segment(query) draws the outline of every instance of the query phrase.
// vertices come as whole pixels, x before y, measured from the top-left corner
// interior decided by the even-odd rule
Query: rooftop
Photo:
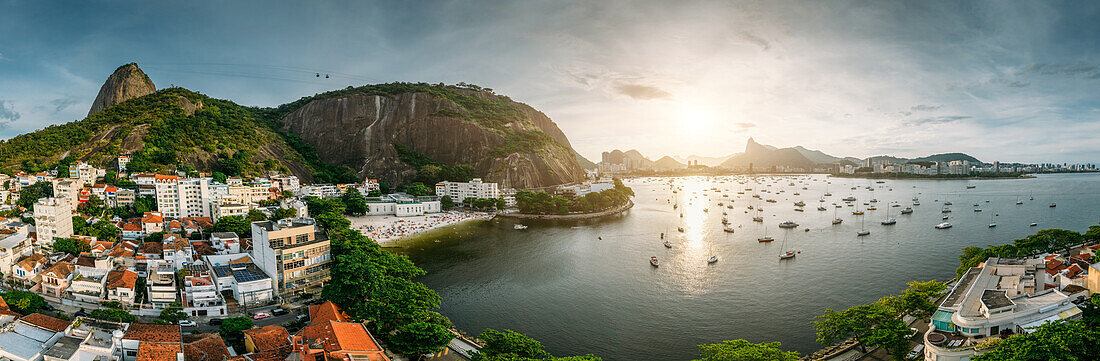
[[[180,342],[181,333],[179,325],[152,324],[150,323],[132,323],[125,334],[124,339],[131,340],[137,340],[147,342]]]
[[[992,310],[1011,306],[1015,304],[1006,296],[1006,291],[998,290],[992,290],[988,289],[983,292],[981,299],[982,303],[985,304],[986,308]]]
[[[44,353],[44,355],[60,359],[67,360],[77,352],[82,341],[82,339],[69,336],[65,336],[60,338],[57,342]]]

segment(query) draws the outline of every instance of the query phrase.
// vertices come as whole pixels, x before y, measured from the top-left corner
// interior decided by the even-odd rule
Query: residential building
[[[83,190],[83,184],[75,180],[62,178],[64,179],[58,179],[52,182],[54,193],[53,197],[58,199],[61,202],[69,203],[68,204],[71,210],[75,210],[79,202],[79,195],[82,188]]]
[[[184,293],[182,299],[183,312],[193,316],[223,316],[227,314],[227,309],[226,304],[220,294],[209,269],[203,265],[192,265],[187,267],[188,275],[184,277]]]
[[[351,322],[326,321],[319,323],[313,323],[299,331],[293,338],[293,344],[299,360],[356,360],[389,361],[382,348],[366,328],[364,324]]]
[[[126,172],[127,170],[127,166],[130,160],[131,160],[129,156],[125,155],[120,155],[117,159],[117,168],[119,172]]]
[[[177,325],[138,323],[132,323],[126,331],[120,343],[124,361],[183,360],[183,352],[181,332],[181,327]]]
[[[174,218],[189,217],[213,217],[213,204],[215,204],[215,193],[212,189],[212,178],[180,178],[175,175],[154,175],[154,184],[156,188],[156,196],[158,208],[165,216]]]
[[[45,271],[40,274],[41,280],[37,287],[31,290],[36,291],[49,296],[60,298],[65,291],[69,288],[75,267],[69,262],[62,261],[56,263]]]
[[[316,324],[328,321],[333,321],[346,322],[350,321],[350,317],[345,313],[334,303],[330,301],[327,301],[319,305],[310,305],[308,309],[309,313],[309,319],[311,324]]]
[[[116,355],[120,353],[122,338],[129,324],[119,323],[80,317],[64,332],[64,336],[44,353],[43,361],[90,361],[117,360]]]
[[[12,277],[16,280],[21,282],[25,285],[32,285],[37,283],[40,280],[39,273],[46,268],[47,261],[46,257],[37,253],[33,253],[19,260],[12,268]]]
[[[280,296],[285,297],[303,292],[314,291],[329,280],[330,256],[330,245],[327,236],[316,229],[313,218],[293,218],[276,221],[253,222],[251,226],[253,238],[253,254],[258,266],[275,280],[276,291]]]
[[[107,276],[107,281],[105,286],[106,290],[106,300],[118,301],[124,304],[133,304],[136,293],[136,281],[138,277],[137,273],[126,269],[111,270]]]
[[[17,261],[33,252],[33,247],[31,239],[27,238],[27,234],[21,234],[6,230],[0,232],[0,272],[5,277],[12,275],[12,269]]]
[[[169,234],[164,237],[162,247],[163,259],[176,270],[184,269],[192,260],[194,256],[193,249],[187,238],[177,234]]]
[[[41,198],[34,204],[34,216],[37,234],[37,238],[40,244],[51,245],[56,238],[64,238],[69,237],[73,234],[72,215],[72,208],[70,204],[59,198]]]
[[[308,206],[304,201],[298,199],[288,198],[280,201],[279,207],[282,208],[291,209],[295,210],[295,217],[309,217]]]
[[[240,237],[234,232],[213,232],[210,237],[211,242],[218,254],[233,254],[240,253]]]
[[[93,167],[89,164],[84,162],[79,161],[69,165],[69,177],[75,179],[79,180],[81,185],[86,184],[93,184],[97,179],[106,175],[106,170]]]
[[[293,350],[290,336],[286,329],[280,326],[272,325],[244,331],[244,340],[245,350],[255,359],[261,359],[284,360],[290,355]]]
[[[38,313],[34,313],[23,317],[10,324],[0,327],[0,360],[9,361],[37,361],[43,359],[43,354],[57,343],[63,337],[65,332],[70,326],[69,322],[61,320]]]
[[[174,269],[171,265],[152,261],[149,264],[149,275],[147,278],[147,282],[149,302],[155,305],[165,306],[173,302],[177,301],[176,279]]]
[[[924,335],[924,356],[925,360],[950,361],[963,361],[983,352],[983,342],[990,338],[1027,333],[1045,322],[1079,317],[1081,310],[1072,303],[1073,298],[1055,288],[1046,288],[1042,278],[1046,267],[1043,260],[1038,258],[1026,259],[990,258],[981,266],[971,268],[953,287],[932,317],[930,328]]]
[[[501,197],[501,192],[498,184],[490,182],[483,182],[481,178],[475,178],[468,182],[452,182],[446,181],[440,182],[435,185],[435,191],[437,196],[441,197],[448,196],[456,203],[461,203],[467,198],[486,198],[495,199]]]
[[[214,213],[213,215],[215,219],[231,216],[247,216],[247,215],[251,207],[247,204],[241,203],[220,202],[215,207]]]
[[[107,276],[110,271],[112,265],[109,258],[105,257],[101,259],[106,263],[101,262],[102,269],[95,264],[96,259],[91,257],[82,256],[77,259],[69,289],[75,299],[94,303],[101,302],[104,296],[107,280]]]
[[[218,361],[222,360],[245,361],[274,361],[274,359],[251,359],[232,355],[225,344],[221,336],[217,333],[211,333],[207,334],[185,334],[182,339],[185,361]],[[282,361],[284,359],[278,359],[278,361]]]
[[[224,255],[204,256],[204,261],[213,272],[215,284],[219,292],[229,291],[238,304],[244,307],[262,305],[273,299],[275,295],[273,279],[257,266],[247,254],[228,254]]]
[[[158,232],[164,232],[164,217],[162,212],[155,211],[153,212],[145,212],[143,216],[140,220],[142,231],[146,235]]]
[[[129,189],[117,189],[113,203],[114,205],[119,207],[132,205],[135,203],[137,194],[135,190]]]

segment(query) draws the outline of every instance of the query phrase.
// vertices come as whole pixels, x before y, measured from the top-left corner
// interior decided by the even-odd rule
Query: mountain
[[[627,169],[650,169],[654,167],[654,162],[640,153],[639,151],[635,150],[622,151],[618,149],[616,149],[609,152],[603,152],[601,161],[616,164],[621,164],[625,165]]]
[[[912,159],[909,161],[918,162],[918,161],[925,162],[941,162],[962,161],[966,161],[973,163],[982,164],[981,161],[969,155],[962,153],[941,153],[919,158]]]
[[[592,170],[597,169],[597,165],[583,156],[579,153],[575,153],[575,157],[578,164],[582,169],[588,170]]]
[[[843,158],[832,156],[820,151],[807,149],[801,146],[797,146],[792,149],[797,151],[812,162],[820,164],[827,164],[836,162],[842,160]]]
[[[812,168],[815,162],[809,159],[796,149],[792,148],[777,148],[760,144],[749,138],[744,152],[733,156],[720,164],[720,167],[733,169],[736,168],[748,168],[750,163],[755,170],[764,170],[776,166],[782,166],[800,168]]]
[[[138,67],[136,63],[130,63],[119,67],[111,74],[102,86],[89,111],[88,117],[108,107],[130,99],[151,94],[156,91],[156,87],[144,72]]]
[[[454,86],[407,83],[378,84],[323,93],[273,108],[246,107],[181,88],[156,89],[135,63],[119,67],[105,82],[87,118],[49,127],[0,142],[0,166],[35,172],[62,166],[81,159],[100,167],[110,167],[119,155],[130,154],[129,171],[215,171],[233,175],[265,175],[271,172],[290,172],[306,182],[328,183],[360,181],[369,175],[395,186],[408,181],[480,177],[511,187],[537,187],[581,181],[584,175],[564,133],[545,114],[490,90],[470,85]]]
[[[659,170],[670,170],[686,168],[687,165],[676,160],[668,156],[664,156],[653,163],[653,167]]]
[[[323,162],[350,166],[358,175],[377,177],[388,183],[395,184],[417,179],[425,172],[434,171],[410,160],[422,157],[451,166],[470,166],[477,175],[506,187],[529,188],[577,182],[583,179],[584,174],[565,135],[549,117],[527,105],[475,86],[451,86],[420,83],[391,83],[344,89],[301,99],[277,108],[278,119],[275,124],[281,131],[297,136],[312,147]]]

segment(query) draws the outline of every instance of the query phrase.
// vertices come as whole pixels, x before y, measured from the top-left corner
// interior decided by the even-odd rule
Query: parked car
[[[179,323],[180,326],[185,327],[195,327],[196,325],[197,324],[193,321],[189,320],[180,320]]]
[[[276,316],[279,316],[284,315],[289,313],[289,311],[285,309],[281,308],[274,308],[271,313]]]
[[[215,326],[217,325],[221,325],[222,323],[222,319],[219,318],[209,319],[209,325]]]
[[[254,320],[258,320],[267,318],[271,317],[271,315],[267,313],[261,312],[256,314],[252,317]]]
[[[911,334],[910,332],[909,338],[913,338],[917,336],[920,333],[918,329],[914,328],[910,328]]]
[[[299,314],[296,318],[297,321],[306,321],[309,319],[309,315],[307,314]]]
[[[924,347],[923,343],[919,345],[915,346],[909,353],[906,358],[909,359],[915,359],[921,356],[923,352]]]

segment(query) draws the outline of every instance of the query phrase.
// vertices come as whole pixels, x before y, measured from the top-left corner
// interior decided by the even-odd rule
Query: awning
[[[1081,313],[1082,312],[1077,306],[1072,308],[1058,313],[1049,317],[1035,321],[1022,324],[1019,325],[1020,328],[1029,332],[1034,329],[1048,322],[1055,322],[1069,318]]]

